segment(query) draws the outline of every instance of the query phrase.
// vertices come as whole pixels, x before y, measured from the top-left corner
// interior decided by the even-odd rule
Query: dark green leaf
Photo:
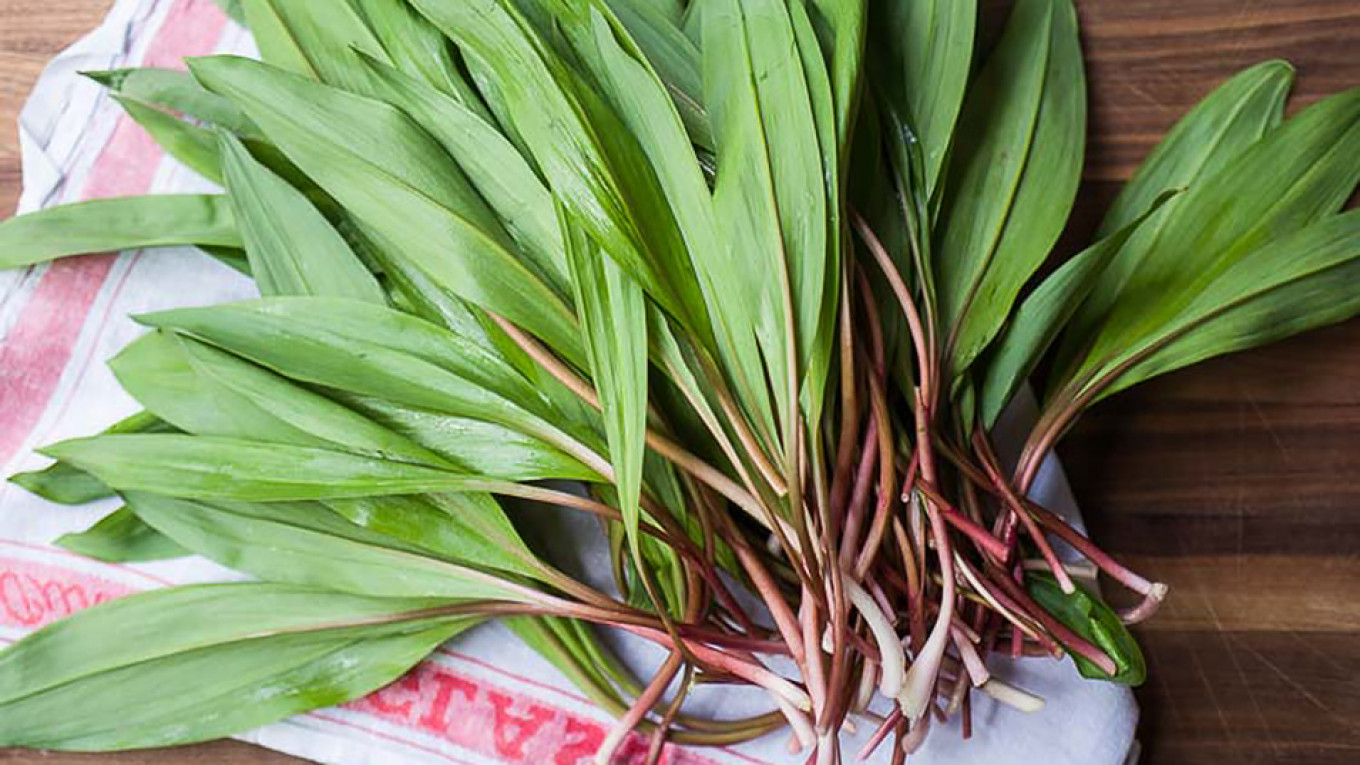
[[[1118,672],[1112,677],[1090,661],[1075,653],[1070,654],[1083,677],[1112,681],[1136,687],[1146,680],[1147,668],[1141,649],[1115,612],[1096,595],[1079,585],[1073,594],[1065,594],[1050,574],[1031,572],[1025,576],[1027,592],[1044,608],[1066,626],[1104,651],[1115,663]]]

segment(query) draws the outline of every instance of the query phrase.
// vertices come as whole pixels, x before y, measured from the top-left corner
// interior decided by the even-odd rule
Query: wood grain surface
[[[1360,320],[1180,372],[1115,398],[1090,415],[1061,450],[1095,536],[1110,550],[1172,585],[1172,597],[1162,615],[1138,631],[1151,662],[1151,679],[1142,690],[1144,762],[1159,765],[1242,763],[1350,764],[1360,762]],[[1214,85],[1245,65],[1276,56],[1292,61],[1299,72],[1294,108],[1360,81],[1360,0],[1078,0],[1091,79],[1092,141],[1072,241],[1089,234],[1097,215],[1157,137]],[[14,122],[23,98],[46,60],[99,20],[109,0],[0,0],[0,210],[11,211],[19,189],[19,161]],[[225,742],[167,752],[87,756],[0,751],[0,762],[61,765],[194,763],[276,765],[296,761],[243,744]]]

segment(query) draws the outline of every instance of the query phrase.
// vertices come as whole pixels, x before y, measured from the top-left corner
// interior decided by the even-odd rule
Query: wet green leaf
[[[1093,593],[1080,585],[1073,594],[1064,594],[1051,574],[1031,572],[1025,576],[1026,589],[1032,597],[1063,624],[1104,651],[1114,662],[1118,672],[1112,677],[1088,660],[1076,654],[1070,655],[1084,677],[1112,681],[1136,687],[1143,683],[1147,674],[1146,662],[1136,641],[1112,609]]]
[[[55,546],[98,560],[111,563],[144,562],[176,558],[187,555],[188,551],[146,524],[126,507],[121,507],[100,520],[84,532],[65,534],[54,541]]]
[[[472,619],[419,618],[422,611],[449,602],[435,599],[405,600],[366,598],[286,585],[245,583],[183,587],[131,596],[98,606],[49,626],[0,653],[0,745],[80,751],[103,751],[173,745],[219,738],[316,708],[342,703],[370,692],[398,677],[446,639],[475,623]]]
[[[227,197],[215,195],[154,195],[142,197],[124,197],[67,204],[15,217],[0,223],[0,269],[29,265],[67,256],[163,246],[198,245],[242,247]]]

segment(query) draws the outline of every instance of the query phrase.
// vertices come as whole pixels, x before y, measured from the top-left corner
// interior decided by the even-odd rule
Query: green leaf
[[[114,94],[171,112],[186,115],[223,128],[242,136],[259,137],[260,130],[249,118],[226,99],[208,91],[187,72],[175,69],[153,68],[132,68],[106,71],[86,71],[81,74],[110,89]]]
[[[940,213],[944,231],[935,254],[939,306],[951,339],[948,348],[950,367],[955,375],[962,373],[1002,328],[1021,289],[1046,258],[1065,225],[1079,183],[1084,149],[1086,110],[1085,80],[1075,14],[1070,0],[1022,0],[1017,3],[1002,39],[980,74],[965,103]]]
[[[1087,659],[1075,653],[1070,654],[1083,677],[1110,681],[1136,687],[1143,683],[1147,674],[1147,666],[1140,647],[1114,611],[1097,596],[1079,585],[1073,594],[1065,594],[1051,575],[1046,573],[1030,572],[1025,577],[1026,590],[1046,610],[1075,633],[1097,646],[1113,660],[1118,672],[1113,677]]]
[[[640,283],[648,295],[700,337],[708,334],[709,323],[694,269],[654,174],[649,171],[636,139],[582,77],[566,65],[536,34],[520,13],[504,0],[470,0],[452,4],[416,0],[412,4],[449,36],[482,67],[513,115],[513,124],[558,198],[604,250]],[[577,9],[560,8],[559,24],[568,38],[589,33],[588,19]]]
[[[96,478],[71,465],[59,461],[42,470],[16,474],[8,480],[49,501],[66,505],[80,505],[113,496],[114,492]],[[104,434],[151,433],[175,433],[175,428],[149,412],[141,411],[124,419],[105,429]]]
[[[451,467],[450,463],[433,452],[343,406],[254,364],[193,340],[166,333],[152,333],[130,344],[110,364],[123,387],[153,412],[186,432],[341,450],[368,457],[403,461],[435,467]]]
[[[130,97],[115,95],[114,98],[128,115],[144,129],[166,153],[206,179],[221,184],[222,178],[219,157],[212,134],[203,128],[192,125],[170,114]]]
[[[457,100],[462,107],[488,123],[494,119],[474,89],[462,73],[453,47],[443,33],[418,14],[405,0],[348,0],[361,13],[373,33],[380,41],[394,66],[406,75],[415,78]],[[361,58],[370,61],[375,60],[361,54]]]
[[[1090,293],[1100,276],[1142,226],[1176,195],[1171,191],[1154,200],[1144,214],[1113,234],[1105,237],[1073,257],[1040,284],[1021,305],[1014,317],[994,344],[981,387],[981,414],[984,425],[990,428],[1070,319]]]
[[[186,550],[145,523],[126,507],[122,507],[103,518],[84,532],[64,534],[53,543],[59,547],[93,559],[111,563],[143,562],[177,558],[189,554]]]
[[[175,435],[112,435],[70,440],[45,448],[40,453],[75,464],[121,492],[130,491],[156,492],[193,498],[274,501],[358,497],[400,493],[482,490],[488,482],[465,474],[401,462],[370,458],[333,450],[249,441],[235,438]]]
[[[213,90],[225,94],[247,111],[287,156],[346,208],[383,248],[406,259],[448,290],[525,328],[573,362],[582,360],[574,317],[566,302],[524,265],[512,239],[473,186],[433,139],[408,116],[387,104],[322,86],[246,59],[222,56],[191,61],[193,72]]]
[[[138,317],[140,322],[185,333],[256,362],[295,380],[388,400],[405,406],[498,423],[544,441],[581,461],[592,459],[577,439],[587,434],[565,434],[560,427],[556,409],[517,371],[481,346],[430,323],[390,309],[352,301],[318,298],[276,298],[195,309],[182,309]]]
[[[352,299],[385,305],[385,295],[379,284],[339,234],[304,195],[253,158],[238,138],[221,132],[218,143],[225,183],[230,196],[254,277],[263,295],[307,295]]]
[[[67,256],[162,246],[201,245],[240,247],[242,243],[236,229],[229,202],[224,195],[155,195],[96,200],[63,205],[15,217],[0,223],[0,269],[25,266]]]
[[[639,544],[640,502],[646,441],[648,394],[648,336],[645,303],[641,288],[613,261],[600,252],[564,210],[559,210],[561,226],[566,233],[568,258],[572,273],[576,304],[580,312],[586,347],[591,361],[590,370],[602,410],[623,520],[635,558],[640,558]]]
[[[551,193],[516,147],[497,130],[496,126],[455,100],[395,69],[369,58],[362,58],[382,87],[384,98],[407,113],[437,141],[456,162],[482,197],[492,208],[535,268],[539,277],[559,291],[567,290],[569,281]]]
[[[354,524],[323,505],[315,502],[202,502],[139,492],[126,492],[125,499],[139,518],[191,551],[264,580],[379,597],[426,597],[522,600],[524,588],[462,564],[436,558],[413,546]],[[501,556],[515,570],[523,565],[506,555]]]
[[[1079,366],[1059,379],[1072,380],[1085,377],[1114,357],[1168,324],[1230,268],[1271,242],[1300,230],[1338,211],[1360,181],[1360,164],[1350,160],[1360,153],[1360,89],[1353,89],[1318,102],[1265,135],[1212,176],[1185,193],[1163,223],[1157,245],[1147,250],[1118,294],[1118,298],[1091,337],[1074,340],[1087,350]]]
[[[1354,288],[1360,275],[1360,211],[1351,211],[1311,225],[1300,231],[1268,243],[1241,258],[1204,287],[1176,317],[1101,366],[1092,384],[1106,396],[1155,376],[1207,358],[1268,343],[1307,330],[1341,321],[1360,313],[1360,292]]]
[[[243,25],[246,23],[244,10],[242,4],[242,0],[214,0],[217,4],[229,18],[238,23]]]
[[[765,0],[747,5],[731,0],[708,3],[702,15],[705,94],[718,148],[718,164],[713,202],[719,226],[733,253],[721,298],[747,313],[732,318],[735,341],[749,343],[751,335],[757,338],[768,376],[746,372],[734,376],[743,399],[758,403],[765,397],[756,389],[769,384],[787,439],[798,402],[791,399],[790,381],[801,382],[800,366],[808,362],[823,317],[824,300],[834,297],[824,292],[828,253],[828,212],[821,139],[800,58],[792,22],[783,4]],[[735,355],[749,365],[757,354],[737,344]],[[770,439],[770,424],[758,421]]]
[[[1280,123],[1295,70],[1284,61],[1266,61],[1241,72],[1217,88],[1180,120],[1143,162],[1111,206],[1100,229],[1104,235],[1119,229],[1146,212],[1153,200],[1170,189],[1197,188],[1242,154],[1245,150]],[[1090,296],[1073,318],[1059,355],[1058,371],[1069,370],[1077,355],[1087,350],[1080,344],[1089,342],[1102,327],[1126,285],[1135,278],[1142,260],[1161,241],[1163,230],[1187,196],[1183,194],[1170,201],[1138,231],[1099,276]]]
[[[404,495],[327,501],[327,506],[354,524],[386,537],[446,559],[480,567],[494,568],[537,579],[545,572],[545,566],[526,546],[495,499],[488,495],[476,493],[429,495]]]
[[[600,480],[597,473],[540,440],[499,424],[475,418],[454,416],[430,410],[404,406],[368,396],[343,396],[342,401],[372,420],[436,453],[468,472],[507,480],[530,481],[550,479],[592,481]]]
[[[674,18],[655,3],[635,0],[608,0],[607,4],[663,82],[692,142],[703,149],[713,150],[713,140],[707,114],[703,107],[702,75],[700,53],[696,45],[686,37]]]
[[[358,52],[387,59],[384,48],[349,2],[314,3],[291,0],[243,0],[248,23],[265,62],[336,87],[363,92],[369,83],[366,71],[358,62]]]
[[[977,13],[977,0],[871,0],[870,5],[870,35],[877,53],[874,87],[905,120],[921,148],[925,199],[932,199],[949,153],[971,70]]]
[[[183,744],[229,736],[312,709],[341,703],[366,694],[395,679],[443,641],[472,624],[476,620],[422,618],[422,612],[448,601],[375,599],[275,584],[238,583],[184,587],[131,596],[92,608],[40,630],[0,654],[0,745],[81,751],[102,751]]]

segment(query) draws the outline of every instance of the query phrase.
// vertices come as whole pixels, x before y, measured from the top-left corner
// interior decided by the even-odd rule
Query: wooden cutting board
[[[1117,397],[1093,412],[1061,450],[1094,534],[1106,548],[1172,586],[1172,598],[1157,619],[1138,631],[1151,663],[1151,680],[1140,691],[1145,762],[1157,765],[1268,763],[1360,763],[1360,324],[1359,320],[1257,351],[1208,362]],[[1093,134],[1072,242],[1088,237],[1100,212],[1159,135],[1214,85],[1244,66],[1273,56],[1291,60],[1300,71],[1294,107],[1360,82],[1360,0],[1078,0],[1091,81]],[[100,19],[110,0],[0,0],[0,209],[8,216],[19,194],[20,168],[14,119],[32,82],[48,59]],[[86,756],[0,751],[0,762],[58,765],[208,763],[219,765],[278,765],[296,760],[228,741],[169,752]]]

